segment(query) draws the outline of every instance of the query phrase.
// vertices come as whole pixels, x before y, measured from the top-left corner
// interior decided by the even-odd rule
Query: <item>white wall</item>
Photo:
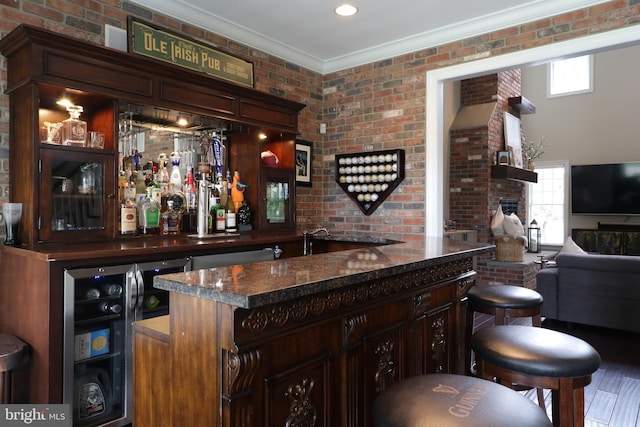
[[[547,143],[542,160],[567,160],[571,165],[640,161],[640,110],[637,105],[640,92],[640,45],[598,53],[594,56],[594,92],[558,98],[546,98],[546,65],[524,68],[522,72],[522,94],[536,104],[536,113],[522,116],[523,131],[527,140],[537,140],[546,135]],[[575,215],[570,217],[569,228],[595,228],[598,221],[610,223],[640,223],[640,217],[602,216],[591,216]]]

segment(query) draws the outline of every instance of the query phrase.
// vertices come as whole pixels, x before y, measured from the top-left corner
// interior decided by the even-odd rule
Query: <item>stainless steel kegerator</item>
[[[166,314],[169,308],[167,292],[153,288],[152,283],[154,275],[189,270],[190,260],[185,258],[166,261],[66,270],[64,282],[64,346],[63,389],[64,403],[70,403],[73,415],[73,425],[84,427],[102,426],[115,427],[129,425],[132,420],[132,325],[134,321]]]

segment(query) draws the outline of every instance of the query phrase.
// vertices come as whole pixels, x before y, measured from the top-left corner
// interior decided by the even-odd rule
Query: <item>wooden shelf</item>
[[[536,112],[536,108],[533,103],[523,96],[519,96],[513,97],[508,98],[508,105],[521,114],[533,114]]]
[[[494,165],[491,169],[491,177],[494,179],[504,179],[517,181],[522,182],[528,182],[537,183],[537,173],[528,170],[505,165]]]

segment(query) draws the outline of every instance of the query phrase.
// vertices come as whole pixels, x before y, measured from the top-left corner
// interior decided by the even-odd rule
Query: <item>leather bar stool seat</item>
[[[0,380],[3,384],[0,388],[2,395],[0,399],[0,403],[7,404],[12,403],[11,394],[11,371],[23,363],[26,357],[28,349],[28,344],[13,335],[0,334]]]
[[[540,327],[540,313],[543,302],[543,296],[534,290],[518,286],[499,284],[493,285],[477,285],[472,287],[468,293],[468,298],[469,310],[495,316],[495,324],[500,325],[505,324],[505,319],[515,317],[532,317],[532,325]]]
[[[591,376],[600,366],[601,359],[597,351],[585,341],[567,334],[543,328],[513,325],[503,325],[490,328],[486,328],[476,332],[471,339],[471,346],[476,355],[477,375],[482,378],[493,380],[507,385],[518,384],[526,386],[552,389],[552,418],[555,427],[580,427],[584,425],[584,389],[591,381]]]
[[[551,423],[545,412],[532,401],[507,387],[474,377],[446,374],[432,374],[410,377],[388,387],[375,400],[373,406],[373,422],[375,427],[550,427]]]

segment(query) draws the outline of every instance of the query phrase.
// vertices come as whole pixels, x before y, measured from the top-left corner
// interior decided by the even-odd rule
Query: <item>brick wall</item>
[[[220,49],[249,60],[255,64],[256,89],[305,103],[307,107],[300,114],[301,138],[314,142],[312,169],[313,188],[298,188],[297,219],[301,227],[324,225],[337,233],[376,235],[405,240],[423,239],[425,223],[425,74],[428,70],[529,48],[637,24],[640,19],[640,0],[614,0],[592,7],[433,47],[322,76],[291,63],[125,1],[111,0],[94,0],[87,2],[60,0],[52,3],[39,0],[0,0],[0,32],[4,34],[20,23],[29,23],[93,42],[103,44],[105,23],[124,29],[127,15],[132,15],[184,33]],[[334,163],[331,155],[339,153],[401,148],[406,149],[406,179],[372,216],[364,216],[334,181]],[[0,95],[0,199],[8,200],[8,98]],[[3,57],[0,61],[0,90],[6,87],[6,65]],[[321,137],[317,131],[320,122],[327,123],[327,134]]]
[[[522,221],[526,222],[526,185],[518,182],[491,179],[491,166],[495,164],[496,153],[504,149],[504,134],[503,115],[508,109],[508,97],[521,95],[521,70],[515,69],[462,81],[460,90],[461,96],[460,103],[461,107],[495,103],[495,109],[486,124],[469,128],[455,129],[450,132],[450,164],[449,189],[450,217],[456,220],[459,229],[472,229],[478,231],[478,240],[482,242],[492,242],[489,224],[501,198],[519,200],[518,215]]]
[[[476,283],[480,285],[490,284],[494,283],[515,285],[525,287],[531,289],[536,289],[536,273],[540,270],[540,266],[534,263],[524,264],[513,264],[496,262],[490,259],[484,258],[477,261],[477,270]]]

